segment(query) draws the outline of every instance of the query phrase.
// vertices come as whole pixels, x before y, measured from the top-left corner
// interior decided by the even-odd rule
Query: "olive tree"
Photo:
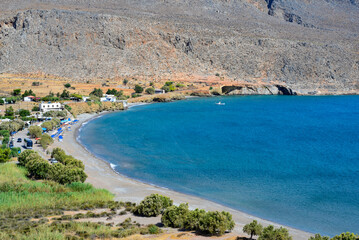
[[[31,126],[30,125],[29,130],[30,137],[39,138],[42,136],[42,128],[39,126]]]
[[[147,88],[146,91],[145,89],[146,93],[151,95],[155,93],[155,89],[153,87],[149,87],[151,88]]]
[[[199,221],[200,222],[198,231],[199,230],[200,232],[207,233],[213,235],[223,235],[227,230],[231,230],[234,228],[235,224],[233,220],[232,219],[232,215],[227,212],[210,211],[203,215]]]
[[[162,216],[161,221],[166,227],[179,228],[184,228],[186,220],[190,211],[188,209],[188,204],[183,204],[183,203],[178,206],[173,205],[165,209]]]
[[[284,240],[292,240],[292,236],[289,235],[288,229],[282,227],[278,228],[274,228],[274,226],[273,225],[269,225],[269,226],[263,229],[262,233],[259,237],[258,240],[279,240],[277,239]]]
[[[69,184],[75,182],[83,182],[85,181],[87,177],[86,173],[82,169],[75,167],[70,166],[66,166],[60,163],[57,163],[52,165],[49,172],[50,172],[49,177],[50,179],[57,182],[61,184]]]
[[[40,143],[43,149],[46,150],[48,146],[54,142],[54,140],[47,134],[43,134],[40,140]]]
[[[308,239],[311,240],[330,240],[330,237],[326,236],[322,236],[319,234],[315,234],[315,236],[312,236]]]
[[[168,197],[157,194],[150,194],[152,195],[146,197],[134,210],[134,214],[141,216],[151,217],[160,215],[163,211],[165,209],[168,207],[173,205],[173,201],[169,198]]]
[[[347,233],[343,233],[339,235],[333,237],[332,240],[357,240],[359,239],[359,235],[357,235],[353,233],[345,232]]]
[[[249,236],[250,234],[250,239],[253,239],[253,236],[257,236],[261,234],[263,230],[263,226],[260,224],[255,220],[252,221],[252,222],[248,224],[243,227],[243,232],[248,234]]]
[[[18,155],[18,160],[20,165],[25,166],[28,161],[28,159],[30,159],[29,155],[33,154],[38,155],[38,153],[33,150],[26,150],[22,152],[21,152],[19,156]]]
[[[1,149],[0,147],[0,163],[3,163],[9,161],[11,157],[11,150],[9,149]]]
[[[37,179],[46,179],[48,176],[51,165],[44,159],[37,155],[37,157],[30,160],[26,163],[25,167],[27,168],[29,176],[34,178]]]

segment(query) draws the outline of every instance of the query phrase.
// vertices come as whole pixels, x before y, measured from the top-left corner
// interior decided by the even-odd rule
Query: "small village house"
[[[30,102],[35,100],[35,96],[28,96],[24,97],[24,102]]]
[[[46,103],[40,103],[40,106],[39,107],[41,112],[54,111],[60,111],[64,109],[61,103],[59,103],[55,102],[55,103],[48,102]]]
[[[100,98],[100,101],[103,102],[116,102],[116,96],[112,95],[110,95],[106,94],[104,97]]]

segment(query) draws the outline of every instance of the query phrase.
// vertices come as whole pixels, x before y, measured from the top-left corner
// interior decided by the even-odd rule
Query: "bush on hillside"
[[[357,240],[359,239],[359,235],[353,234],[355,233],[345,232],[347,233],[343,233],[339,235],[333,237],[331,240]]]
[[[139,86],[141,85],[136,84],[134,88],[136,94],[137,93],[142,93],[144,91],[143,87]]]
[[[250,234],[250,239],[253,239],[253,236],[256,236],[261,235],[261,234],[263,230],[263,226],[260,224],[255,220],[254,219],[251,223],[247,224],[243,227],[243,232],[248,234],[249,236]]]
[[[196,209],[192,211],[190,211],[184,224],[184,229],[193,230],[198,230],[200,225],[200,221],[204,216],[206,213],[206,211],[202,209]]]
[[[166,227],[179,228],[183,229],[184,227],[185,229],[185,224],[188,217],[190,211],[188,209],[188,204],[183,204],[183,203],[178,206],[173,205],[165,209],[162,216],[161,221]]]
[[[45,160],[38,155],[38,157],[30,160],[26,163],[25,167],[27,168],[29,176],[30,177],[37,179],[47,179],[49,174],[49,172],[51,165]]]
[[[223,235],[227,230],[231,230],[233,229],[235,224],[233,220],[232,219],[232,215],[227,212],[221,212],[215,211],[213,212],[209,211],[199,219],[199,226],[196,230],[202,233],[213,235]]]
[[[57,117],[62,118],[67,116],[67,112],[65,111],[47,111],[49,112],[45,112],[43,115],[43,116],[48,117]]]
[[[330,240],[330,237],[326,236],[322,236],[319,234],[315,234],[315,236],[311,236],[308,240]]]
[[[274,228],[274,226],[273,225],[269,225],[269,226],[263,229],[262,233],[259,237],[258,240],[279,240],[277,239],[284,240],[292,240],[292,238],[289,234],[288,229],[282,227],[278,228]]]
[[[59,162],[65,165],[76,167],[77,167],[84,170],[84,166],[83,162],[77,159],[70,155],[66,155],[66,153],[60,148],[55,148],[52,152],[51,157],[54,158]]]
[[[11,156],[11,150],[9,149],[1,149],[0,147],[0,163],[4,163],[10,160]]]
[[[30,116],[30,111],[29,110],[21,109],[18,111],[19,116],[23,117]]]
[[[19,155],[21,152],[21,148],[19,147],[14,147],[10,149],[11,153],[11,157],[15,157],[19,156]]]
[[[220,212],[216,211],[214,212],[202,210],[197,209],[192,211],[188,210],[188,204],[181,204],[178,206],[171,206],[166,208],[162,216],[161,221],[166,227],[170,227],[179,228],[187,230],[194,230],[199,233],[213,235],[222,235],[228,230],[232,230],[235,224],[232,219],[232,215],[227,212]]]
[[[0,130],[5,130],[11,132],[16,132],[24,128],[25,127],[25,123],[21,120],[19,119],[14,120],[9,122],[4,122],[0,124]]]
[[[71,166],[66,166],[60,163],[56,163],[51,166],[49,174],[51,180],[55,181],[61,184],[70,184],[74,182],[83,182],[86,180],[87,176],[83,169],[78,168]]]
[[[152,195],[148,196],[135,208],[134,213],[135,214],[140,216],[151,217],[160,215],[163,211],[165,209],[168,207],[173,205],[173,201],[169,198],[168,197],[157,194],[150,194]]]
[[[30,154],[38,154],[33,150],[26,150],[21,153],[20,154],[18,157],[19,165],[24,166],[25,166],[28,161],[28,158]]]
[[[151,87],[152,88],[147,88],[145,91],[146,93],[151,95],[155,93],[155,89]]]

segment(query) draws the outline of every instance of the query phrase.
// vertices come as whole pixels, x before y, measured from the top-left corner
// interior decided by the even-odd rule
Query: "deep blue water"
[[[176,102],[140,106],[126,111],[109,114],[91,121],[83,127],[80,133],[80,141],[94,154],[116,165],[117,171],[135,179],[206,198],[263,218],[311,232],[333,235],[346,231],[359,232],[359,96],[302,97],[298,96],[247,96],[242,97],[199,98]],[[226,102],[225,106],[214,105],[218,101]]]

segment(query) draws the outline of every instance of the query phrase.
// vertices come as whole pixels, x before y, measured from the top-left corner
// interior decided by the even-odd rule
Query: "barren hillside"
[[[357,0],[202,0],[195,1],[183,0],[33,0],[26,1],[16,0],[0,0],[0,74],[15,74],[38,73],[54,75],[80,81],[129,77],[138,77],[149,80],[158,79],[206,79],[216,74],[235,81],[254,83],[281,83],[299,93],[317,92],[328,93],[351,93],[359,91],[359,4]]]

